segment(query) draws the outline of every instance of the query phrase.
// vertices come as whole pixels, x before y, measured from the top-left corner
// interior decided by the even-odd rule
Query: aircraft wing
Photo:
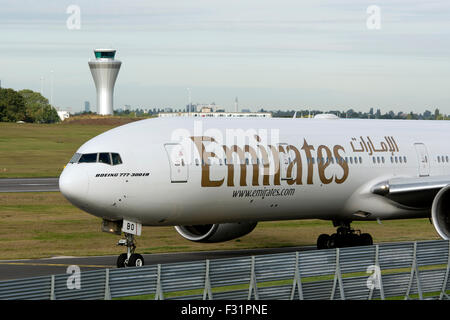
[[[431,208],[433,200],[440,189],[450,184],[450,176],[425,176],[427,177],[406,178],[393,178],[375,185],[371,190],[372,193],[383,196],[393,201],[409,207],[420,208]]]

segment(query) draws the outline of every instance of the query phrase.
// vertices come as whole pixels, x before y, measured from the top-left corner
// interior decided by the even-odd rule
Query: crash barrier
[[[144,299],[289,299],[321,300],[336,299],[448,299],[449,285],[449,259],[450,241],[439,240],[408,243],[381,244],[372,246],[319,250],[189,262],[153,265],[142,267],[98,270],[78,273],[73,273],[0,282],[0,299],[110,299],[128,297]]]

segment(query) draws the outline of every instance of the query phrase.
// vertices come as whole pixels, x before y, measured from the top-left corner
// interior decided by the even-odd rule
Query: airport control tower
[[[114,86],[122,62],[114,59],[116,50],[112,49],[94,49],[95,59],[89,61],[88,63],[95,83],[97,94],[97,113],[101,115],[113,115],[113,100]]]

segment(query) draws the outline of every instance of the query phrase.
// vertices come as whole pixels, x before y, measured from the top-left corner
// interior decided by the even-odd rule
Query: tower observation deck
[[[97,113],[101,115],[113,115],[113,100],[114,88],[118,73],[121,66],[121,61],[115,60],[115,56],[116,50],[112,49],[94,49],[95,59],[89,60],[88,64],[96,87],[97,95]]]

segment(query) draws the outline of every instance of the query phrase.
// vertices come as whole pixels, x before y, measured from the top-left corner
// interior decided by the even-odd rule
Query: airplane
[[[142,226],[173,226],[180,235],[190,241],[208,243],[232,240],[250,233],[260,221],[311,219],[330,220],[337,229],[336,233],[319,235],[316,248],[321,249],[374,244],[371,235],[352,228],[351,221],[377,221],[393,219],[429,218],[440,236],[445,240],[450,238],[450,149],[446,146],[450,135],[450,124],[445,121],[425,121],[340,119],[332,115],[320,115],[313,119],[289,118],[217,118],[173,117],[142,120],[111,129],[89,140],[78,149],[61,174],[59,180],[60,191],[71,203],[90,214],[102,218],[102,231],[125,236],[118,244],[126,247],[126,252],[117,257],[118,268],[144,265],[143,256],[135,252],[135,237],[141,235]]]

